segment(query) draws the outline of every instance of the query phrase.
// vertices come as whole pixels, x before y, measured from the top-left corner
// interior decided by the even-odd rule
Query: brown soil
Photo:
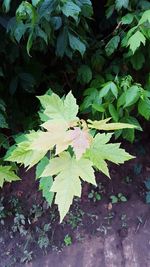
[[[145,196],[146,190],[144,182],[150,175],[150,144],[149,140],[143,138],[143,141],[139,140],[134,145],[126,144],[125,148],[137,158],[121,166],[110,165],[111,181],[99,172],[97,175],[97,183],[101,183],[99,189],[93,187],[89,185],[85,184],[83,190],[82,198],[75,200],[70,212],[66,217],[63,223],[59,225],[59,218],[56,206],[54,206],[49,210],[41,195],[41,192],[37,191],[38,183],[35,179],[34,169],[27,172],[21,168],[20,175],[23,181],[12,184],[6,184],[1,193],[4,198],[4,205],[7,215],[4,219],[4,225],[0,225],[0,254],[1,256],[0,267],[23,266],[28,259],[25,256],[25,251],[32,252],[32,264],[25,266],[34,266],[73,267],[80,266],[95,267],[128,266],[132,267],[137,266],[132,264],[126,265],[131,249],[128,250],[128,240],[131,245],[134,239],[134,248],[139,256],[138,261],[142,267],[149,267],[150,265],[148,256],[150,235],[150,205],[145,203]],[[21,235],[18,229],[15,233],[12,229],[14,225],[14,219],[16,212],[25,215],[25,226],[22,227],[25,231],[25,235]],[[45,248],[41,249],[37,242],[41,233],[38,229],[43,229],[45,224],[50,224],[50,228],[46,234],[49,240],[49,245]],[[121,192],[127,199],[127,202],[123,203],[111,204],[110,195],[116,195]],[[87,197],[92,189],[98,192],[102,195],[102,200],[95,202]],[[85,254],[90,254],[90,247],[96,248],[94,257],[97,261],[92,260],[84,261]],[[114,256],[120,254],[118,257],[118,262],[113,265],[108,262],[111,254],[107,255],[110,249]],[[66,235],[70,236],[73,244],[66,248],[64,241]],[[12,199],[18,199],[18,204],[12,207]],[[112,250],[116,248],[110,246],[111,242],[116,244],[117,252]],[[33,205],[37,205],[36,212],[31,211]]]

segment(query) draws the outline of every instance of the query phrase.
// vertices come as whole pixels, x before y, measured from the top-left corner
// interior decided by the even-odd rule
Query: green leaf
[[[5,160],[8,161],[15,162],[19,163],[24,164],[25,167],[29,166],[30,167],[31,167],[38,163],[45,155],[45,151],[42,150],[37,152],[35,149],[35,151],[31,149],[30,148],[30,141],[25,141],[18,144],[14,147],[13,145],[13,151],[11,147],[10,148],[8,151],[8,156],[6,156]],[[34,133],[33,134],[36,138],[36,133]],[[26,135],[29,136],[30,136],[30,134]],[[10,154],[9,152],[10,149]],[[32,134],[31,135],[32,137]]]
[[[115,51],[118,47],[120,41],[120,37],[117,35],[118,36],[114,36],[107,44],[105,48],[105,49],[107,56],[111,56]]]
[[[83,56],[86,50],[86,46],[85,45],[81,40],[80,38],[70,33],[69,34],[69,42],[70,46],[73,50],[77,51]]]
[[[73,200],[73,197],[76,196],[80,197],[81,195],[81,182],[80,178],[94,185],[96,185],[94,173],[94,171],[92,167],[92,162],[86,159],[84,159],[76,160],[73,156],[72,158],[68,152],[62,152],[59,157],[50,160],[49,164],[45,169],[41,176],[44,176],[57,175],[53,183],[51,190],[51,192],[56,192],[55,201],[55,205],[57,203],[60,214],[60,221],[62,221],[68,211]]]
[[[115,106],[113,104],[109,104],[109,108],[108,106],[109,110],[109,112],[111,116],[115,122],[118,122],[119,118],[119,115],[116,109],[115,110]]]
[[[111,90],[112,93],[115,97],[116,99],[118,95],[118,89],[115,83],[110,81],[111,82],[106,82],[108,83],[104,84],[104,87],[100,90],[99,97],[101,98],[107,95],[110,90]]]
[[[56,55],[57,55],[62,58],[64,55],[67,48],[69,39],[68,38],[68,31],[67,27],[64,27],[60,32],[57,38],[56,49]]]
[[[33,6],[37,6],[41,1],[42,0],[32,0],[32,4]]]
[[[42,190],[42,194],[43,196],[46,200],[51,207],[51,205],[54,197],[54,193],[49,190],[51,189],[53,182],[53,180],[51,176],[47,176],[49,177],[44,177],[40,178],[39,190]]]
[[[110,196],[110,197],[112,204],[114,204],[118,203],[118,197],[117,197],[114,195]]]
[[[125,93],[125,103],[124,107],[127,107],[132,105],[136,103],[138,100],[140,96],[140,91],[138,86],[134,85],[130,87]]]
[[[135,117],[129,116],[127,118],[126,116],[124,122],[134,125],[135,125],[137,130],[142,131],[142,129],[138,121]]]
[[[92,108],[97,111],[99,112],[103,112],[101,113],[105,112],[105,110],[103,106],[103,105],[95,103],[93,105],[92,103]]]
[[[129,4],[129,0],[115,0],[116,9],[119,11],[119,10],[123,8],[127,9]]]
[[[81,65],[78,69],[77,77],[77,81],[81,83],[81,84],[85,84],[89,83],[92,79],[92,73],[91,68],[87,65]]]
[[[123,25],[127,25],[131,24],[134,18],[134,15],[130,13],[126,14],[126,15],[122,17],[121,21]]]
[[[36,167],[36,179],[38,179],[42,176],[41,175],[43,172],[45,168],[49,162],[49,160],[46,156],[44,157],[43,157],[41,161],[40,161]]]
[[[57,95],[53,93],[50,97],[50,95],[46,95],[40,96],[38,98],[40,101],[44,109],[45,109],[44,114],[45,114],[51,119],[58,119],[63,120],[67,122],[70,122],[76,120],[77,118],[76,116],[78,112],[78,106],[74,97],[71,92],[69,92],[64,100],[60,99],[61,98]]]
[[[21,179],[16,175],[14,171],[13,171],[11,166],[4,166],[0,165],[0,187],[3,187],[4,182],[8,182],[17,181]]]
[[[132,143],[133,143],[133,142],[135,139],[135,129],[124,129],[122,133],[123,138]]]
[[[10,8],[11,0],[3,0],[3,8],[4,8],[6,13],[9,12]]]
[[[140,99],[138,106],[138,112],[147,120],[149,120],[150,118],[150,101],[147,97],[146,99]]]
[[[120,198],[121,202],[127,202],[127,198],[126,197],[122,195]]]
[[[130,59],[132,65],[135,70],[140,70],[143,66],[143,65],[145,62],[145,58],[142,52],[138,50],[133,56],[132,54],[132,57]]]
[[[126,123],[108,123],[108,121],[112,118],[108,118],[104,120],[102,120],[96,121],[98,120],[93,121],[89,119],[87,120],[88,122],[88,127],[94,129],[92,128],[99,130],[104,130],[109,131],[123,129],[133,129],[137,127],[135,125],[131,125]]]
[[[106,161],[107,160],[117,164],[122,163],[134,157],[132,156],[126,152],[125,151],[125,150],[120,148],[120,144],[118,143],[114,144],[108,143],[112,136],[112,134],[111,133],[107,134],[100,134],[98,133],[94,138],[91,148],[87,149],[86,154],[85,152],[85,157],[89,158],[93,163],[96,168],[100,170],[106,175],[109,177],[109,172]]]
[[[78,17],[81,11],[80,7],[71,1],[67,0],[68,1],[64,2],[64,4],[61,10],[62,10],[63,14],[67,17],[71,16],[69,17],[71,17],[76,21],[78,21]]]
[[[144,44],[142,45],[145,45],[146,39],[142,33],[139,31],[139,30],[135,32],[129,39],[127,43],[127,46],[130,46],[131,51],[132,49],[132,51],[134,55],[135,51],[139,48],[142,43]]]
[[[140,25],[148,21],[150,24],[150,10],[146,10],[143,14],[141,19],[139,21],[138,25]]]

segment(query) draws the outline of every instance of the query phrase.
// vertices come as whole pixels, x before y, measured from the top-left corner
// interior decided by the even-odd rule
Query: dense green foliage
[[[3,178],[1,186],[12,174],[12,179],[18,179],[15,173],[16,169],[15,165],[10,166],[2,160],[6,151],[14,142],[14,138],[18,144],[23,141],[18,133],[32,129],[36,131],[41,120],[45,119],[41,110],[38,115],[39,105],[36,95],[52,94],[50,88],[61,97],[71,90],[77,99],[83,117],[93,120],[102,120],[111,118],[111,122],[135,124],[137,129],[121,129],[115,132],[115,138],[122,137],[132,142],[134,141],[136,130],[142,130],[142,121],[150,119],[150,72],[149,68],[150,52],[150,3],[146,0],[111,0],[105,1],[91,0],[34,0],[30,1],[8,0],[3,0],[0,9],[0,104],[0,127],[1,171]],[[47,179],[43,178],[40,182],[40,190],[46,187]],[[5,171],[9,172],[8,178],[3,173]],[[12,151],[10,147],[8,154]],[[23,145],[22,149],[27,150]]]

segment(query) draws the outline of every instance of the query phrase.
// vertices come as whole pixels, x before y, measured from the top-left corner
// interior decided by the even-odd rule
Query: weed
[[[18,197],[14,196],[12,196],[9,201],[9,202],[11,206],[11,210],[12,208],[13,212],[17,213],[21,213],[22,212],[22,208],[19,201]]]
[[[22,263],[27,263],[31,261],[32,260],[32,256],[33,252],[31,250],[30,252],[26,250],[24,250],[23,255],[20,261]]]
[[[127,228],[128,227],[127,222],[127,215],[126,214],[122,214],[120,220],[121,218],[121,227],[123,228]]]
[[[114,219],[115,215],[115,213],[113,212],[109,212],[107,216],[103,218],[105,219],[103,220],[106,220],[108,225],[110,225],[112,223],[112,219]]]
[[[43,228],[43,229],[38,228],[37,226],[36,231],[38,233],[39,233],[38,241],[37,242],[39,246],[42,250],[44,248],[46,249],[50,243],[50,241],[47,233],[49,233],[47,232],[51,229],[51,225],[49,224],[45,224]]]
[[[37,221],[39,217],[41,217],[43,213],[43,210],[41,206],[39,205],[37,205],[33,204],[32,208],[30,210],[29,215],[35,223]]]
[[[100,201],[102,198],[101,194],[98,194],[100,193],[93,191],[95,190],[90,190],[92,191],[88,194],[88,198],[92,200],[94,202]]]
[[[12,231],[15,232],[19,231],[20,234],[26,236],[27,232],[27,230],[25,228],[25,216],[22,214],[16,213],[14,219],[14,225],[12,227]]]
[[[77,228],[78,225],[81,224],[84,213],[81,209],[77,209],[79,210],[75,210],[77,211],[73,213],[74,212],[70,212],[68,216],[67,222],[71,227],[73,229]]]
[[[121,193],[116,194],[118,195],[111,195],[110,197],[112,205],[113,204],[115,204],[119,202],[127,202],[127,198]]]
[[[65,246],[70,246],[72,243],[72,239],[70,235],[68,233],[64,238],[64,242]]]

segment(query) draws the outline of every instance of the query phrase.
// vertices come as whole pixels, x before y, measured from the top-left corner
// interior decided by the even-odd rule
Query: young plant
[[[45,95],[38,97],[44,110],[39,114],[43,122],[39,131],[32,131],[21,136],[15,146],[12,147],[6,156],[6,160],[22,164],[29,169],[38,163],[36,173],[36,177],[40,182],[40,188],[42,191],[44,196],[51,206],[51,204],[55,193],[55,202],[58,206],[61,222],[69,210],[71,204],[72,204],[74,196],[81,197],[81,179],[96,186],[94,170],[99,170],[109,177],[109,172],[106,160],[118,164],[133,158],[133,157],[122,149],[119,144],[108,143],[114,133],[96,133],[96,130],[105,131],[109,131],[127,128],[132,129],[136,126],[122,123],[108,123],[110,119],[98,121],[85,120],[77,118],[78,108],[76,100],[70,91],[67,96],[61,99],[59,96],[53,93],[50,95]]]
[[[72,240],[71,236],[67,234],[64,239],[65,246],[70,246],[72,244]]]
[[[94,191],[95,190],[90,190],[92,191],[88,194],[88,198],[92,200],[94,202],[100,201],[102,197],[100,193],[99,195],[99,193]]]
[[[114,195],[110,196],[110,197],[112,204],[115,204],[119,202],[127,202],[127,198],[121,193],[116,194],[118,195]]]

